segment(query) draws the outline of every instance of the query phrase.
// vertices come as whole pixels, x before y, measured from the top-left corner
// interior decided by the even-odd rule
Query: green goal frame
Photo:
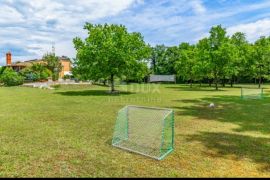
[[[241,99],[262,99],[264,96],[264,89],[262,88],[243,88],[242,86],[241,91]]]
[[[163,108],[149,107],[128,105],[123,108],[119,110],[116,121],[114,131],[112,142],[113,146],[124,150],[136,153],[159,160],[163,159],[174,150],[174,111],[170,109]]]

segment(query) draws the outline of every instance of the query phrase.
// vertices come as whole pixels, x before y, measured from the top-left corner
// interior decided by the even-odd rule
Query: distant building
[[[23,69],[27,67],[29,67],[33,65],[34,64],[44,64],[45,66],[46,62],[42,59],[38,59],[23,61],[18,61],[14,63],[12,63],[12,55],[9,51],[7,54],[6,52],[6,67],[9,67],[18,72]],[[62,65],[62,70],[59,74],[59,77],[62,78],[66,75],[72,75],[71,71],[72,69],[72,64],[71,60],[67,57],[65,56],[61,56],[63,57],[58,57],[60,62]]]

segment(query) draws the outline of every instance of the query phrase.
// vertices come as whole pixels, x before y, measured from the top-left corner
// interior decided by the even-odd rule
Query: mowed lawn
[[[117,86],[117,89],[124,91],[119,95],[110,95],[106,93],[108,87],[84,85],[78,86],[62,86],[55,90],[47,90],[35,88],[17,87],[0,87],[0,177],[109,177],[201,177],[270,176],[270,95],[270,86],[265,86],[266,97],[262,100],[240,100],[240,88],[223,88],[217,91],[207,87],[189,89],[188,85],[143,85],[133,84]],[[161,161],[159,161],[112,147],[111,143],[117,111],[126,105],[138,105],[171,108],[175,110],[175,148],[174,152]],[[218,106],[214,109],[207,107],[212,102]]]

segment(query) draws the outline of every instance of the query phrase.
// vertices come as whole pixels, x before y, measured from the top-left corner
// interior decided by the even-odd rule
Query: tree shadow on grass
[[[111,93],[105,90],[85,90],[83,91],[69,91],[57,92],[54,94],[58,94],[66,96],[115,96],[128,95],[133,94],[135,93],[123,91],[116,93]]]
[[[208,151],[204,152],[207,156],[210,156],[220,158],[228,158],[229,156],[234,158],[237,160],[239,160],[247,158],[252,160],[253,162],[261,164],[263,166],[259,170],[263,172],[270,172],[270,139],[266,138],[247,136],[235,134],[223,133],[201,132],[200,134],[187,136],[187,141],[197,141],[203,143],[203,145],[207,147],[212,152]]]
[[[175,102],[188,103],[200,103],[201,101],[202,100],[194,99],[185,99],[181,100],[171,100]],[[177,108],[179,107],[175,107],[173,108]]]
[[[209,98],[203,98],[195,100],[187,101],[189,100],[173,100],[187,104],[183,106],[175,106],[171,108],[179,109],[176,111],[176,115],[192,116],[202,120],[211,120],[223,122],[233,123],[239,125],[239,128],[233,130],[237,132],[251,131],[255,131],[260,132],[264,134],[270,134],[270,99],[267,97],[263,99],[257,99],[255,100],[251,99],[243,100],[238,96],[216,96]],[[210,103],[214,103],[216,107],[211,109],[209,106]],[[192,103],[192,105],[189,104]]]
[[[168,86],[164,88],[167,88],[172,89],[180,91],[203,91],[201,92],[206,91],[215,92],[222,91],[227,91],[225,87],[225,90],[224,88],[220,88],[218,89],[220,90],[216,91],[214,87],[207,87],[203,86],[201,87],[195,86],[191,88],[192,87],[186,86]]]

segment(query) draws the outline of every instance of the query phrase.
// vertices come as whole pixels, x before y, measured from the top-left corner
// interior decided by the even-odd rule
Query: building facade
[[[46,62],[42,59],[38,59],[23,61],[18,61],[14,63],[12,63],[12,55],[9,51],[7,54],[6,52],[6,66],[4,67],[9,67],[18,72],[27,67],[31,67],[34,64],[44,64],[45,66]],[[63,57],[58,57],[60,62],[62,66],[62,69],[60,73],[59,72],[59,77],[62,78],[66,75],[72,75],[72,63],[70,59],[68,57],[62,56]]]

